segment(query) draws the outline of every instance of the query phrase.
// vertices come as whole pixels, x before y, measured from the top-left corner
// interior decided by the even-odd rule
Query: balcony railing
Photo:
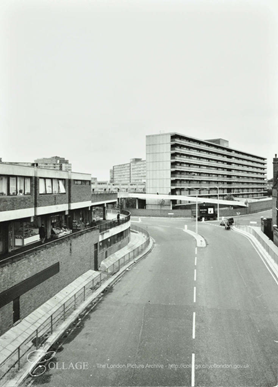
[[[199,158],[206,158],[212,160],[218,160],[223,162],[224,163],[230,163],[242,165],[246,165],[248,166],[262,168],[263,170],[266,168],[265,163],[258,163],[258,160],[255,164],[251,162],[243,160],[240,160],[236,158],[230,158],[222,156],[215,155],[215,156],[210,153],[206,153],[202,152],[187,150],[188,149],[179,148],[175,147],[177,148],[172,148],[171,151],[172,154],[177,153],[181,154],[177,157],[182,158],[183,158],[182,154],[188,154],[189,155],[195,156]],[[184,158],[189,161],[185,156]]]
[[[103,192],[93,192],[91,196],[91,200],[92,204],[94,203],[103,202],[112,201],[116,201],[117,199],[117,193],[115,192],[111,193]]]
[[[262,164],[267,162],[263,159],[253,157],[255,156],[250,155],[246,155],[234,150],[226,150],[218,148],[212,145],[212,146],[197,144],[196,143],[185,140],[173,139],[171,139],[171,144],[175,144],[175,143],[198,149],[200,149],[206,151],[210,153],[216,153],[226,155],[229,157],[237,157],[235,158],[251,161],[258,162],[261,160]]]

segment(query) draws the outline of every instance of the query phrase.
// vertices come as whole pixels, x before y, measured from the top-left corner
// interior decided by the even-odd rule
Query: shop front
[[[68,235],[72,233],[72,231],[68,226],[68,217],[65,212],[61,212],[63,213],[59,213],[51,215],[50,216],[50,232],[51,238],[56,239]],[[47,232],[48,232],[49,235],[49,229]]]
[[[13,224],[13,236],[14,234],[13,247],[15,248],[19,248],[39,241],[40,240],[39,233],[39,227],[37,223],[31,218],[27,219],[22,219],[18,221],[14,221]]]

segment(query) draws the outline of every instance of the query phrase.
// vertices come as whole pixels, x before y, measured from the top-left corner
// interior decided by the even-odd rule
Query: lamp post
[[[198,197],[198,189],[196,189],[196,234],[198,234],[198,199],[197,201]]]
[[[219,222],[219,186],[215,186],[216,189],[217,187],[217,199],[218,197],[217,201],[218,199],[217,206],[217,218]]]
[[[195,188],[196,189],[196,227],[195,231],[197,235],[198,233],[198,196],[199,188]],[[188,187],[187,186],[188,190],[193,189],[195,189],[192,187]]]

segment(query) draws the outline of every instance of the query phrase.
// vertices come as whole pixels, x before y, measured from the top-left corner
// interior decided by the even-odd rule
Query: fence
[[[139,232],[143,233],[146,237],[146,238],[145,242],[132,251],[126,254],[115,262],[106,267],[103,271],[109,275],[113,275],[116,273],[124,266],[135,258],[143,251],[144,251],[149,244],[150,242],[150,237],[147,231],[140,227],[133,225],[132,224],[132,229]]]
[[[148,245],[150,240],[150,237],[147,231],[137,226],[132,226],[133,229],[146,235],[146,241],[134,250],[125,255],[116,262],[109,266],[105,272],[101,272],[87,283],[83,288],[79,290],[70,298],[66,301],[31,334],[25,340],[13,353],[0,364],[0,382],[9,372],[9,377],[13,377],[16,372],[22,368],[23,363],[26,363],[28,355],[31,352],[41,347],[50,335],[54,332],[55,328],[63,322],[80,305],[107,279],[107,274],[112,275],[119,271],[122,267],[138,256]]]

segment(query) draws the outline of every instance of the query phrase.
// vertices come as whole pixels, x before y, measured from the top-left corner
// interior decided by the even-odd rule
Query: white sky
[[[278,151],[278,0],[179,0],[130,0],[126,1],[64,0],[1,0],[0,11],[0,126],[1,130],[0,155],[4,161],[33,161],[37,158],[57,155],[69,159],[75,172],[88,172],[100,180],[109,179],[109,170],[113,165],[129,162],[130,158],[139,157],[145,158],[145,135],[173,131],[201,139],[220,137],[229,140],[231,147],[268,158],[268,178],[272,177],[272,159]]]

